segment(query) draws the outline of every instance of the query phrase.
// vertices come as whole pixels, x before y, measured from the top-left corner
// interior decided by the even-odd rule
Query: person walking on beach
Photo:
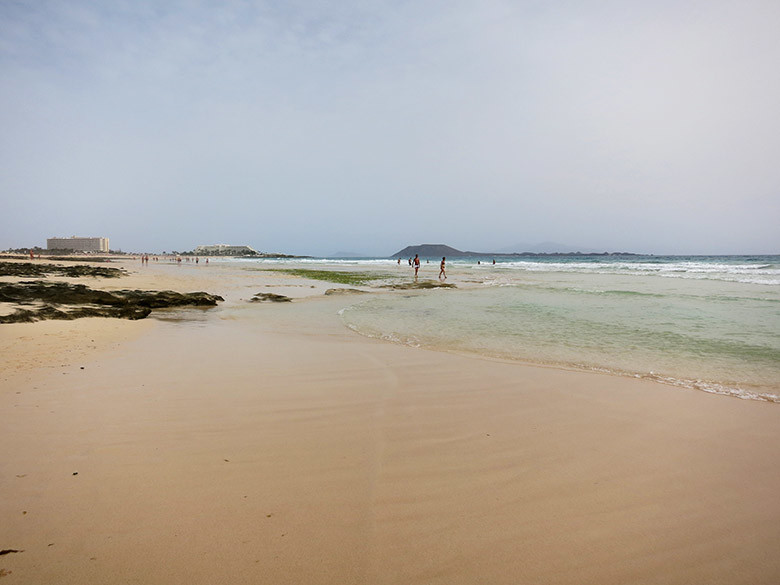
[[[420,260],[417,254],[416,253],[413,262],[414,269],[415,275],[415,279],[417,279],[420,266]]]
[[[445,264],[446,258],[442,256],[442,260],[440,264],[440,270],[439,277],[441,280],[443,275],[443,279],[446,279]]]

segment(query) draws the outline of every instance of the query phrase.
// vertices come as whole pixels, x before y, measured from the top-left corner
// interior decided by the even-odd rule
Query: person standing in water
[[[442,279],[446,279],[445,264],[446,258],[444,257],[443,256],[440,265],[440,269],[439,278]]]

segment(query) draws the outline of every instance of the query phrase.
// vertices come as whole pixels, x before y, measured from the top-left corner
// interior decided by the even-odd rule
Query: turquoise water
[[[455,260],[450,266],[454,279],[462,281],[458,290],[439,290],[375,296],[341,312],[346,325],[365,335],[423,347],[649,378],[684,387],[747,398],[780,402],[780,258],[774,256],[758,257],[564,257],[542,257],[483,264],[470,260]]]

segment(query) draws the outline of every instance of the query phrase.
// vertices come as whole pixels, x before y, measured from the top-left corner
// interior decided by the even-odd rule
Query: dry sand
[[[321,296],[331,285],[266,273],[241,272],[213,264],[209,267],[153,265],[119,281],[103,281],[105,287],[200,290],[223,295],[227,301],[217,309],[168,312],[166,318],[133,322],[99,319],[0,326],[0,548],[23,551],[0,556],[2,583],[462,584],[777,584],[780,576],[780,405],[688,391],[640,380],[535,367],[409,348],[364,338],[344,328],[336,312],[354,300]],[[299,297],[293,304],[250,304],[245,300],[261,290]]]

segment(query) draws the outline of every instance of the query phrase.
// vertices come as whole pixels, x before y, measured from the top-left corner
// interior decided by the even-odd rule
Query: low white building
[[[89,252],[109,252],[109,239],[104,237],[80,237],[72,236],[68,238],[60,238],[56,237],[47,239],[47,250],[69,250]]]
[[[259,253],[249,246],[244,245],[240,246],[223,244],[216,244],[214,245],[201,245],[196,247],[193,253],[197,255],[244,256],[258,255]]]

